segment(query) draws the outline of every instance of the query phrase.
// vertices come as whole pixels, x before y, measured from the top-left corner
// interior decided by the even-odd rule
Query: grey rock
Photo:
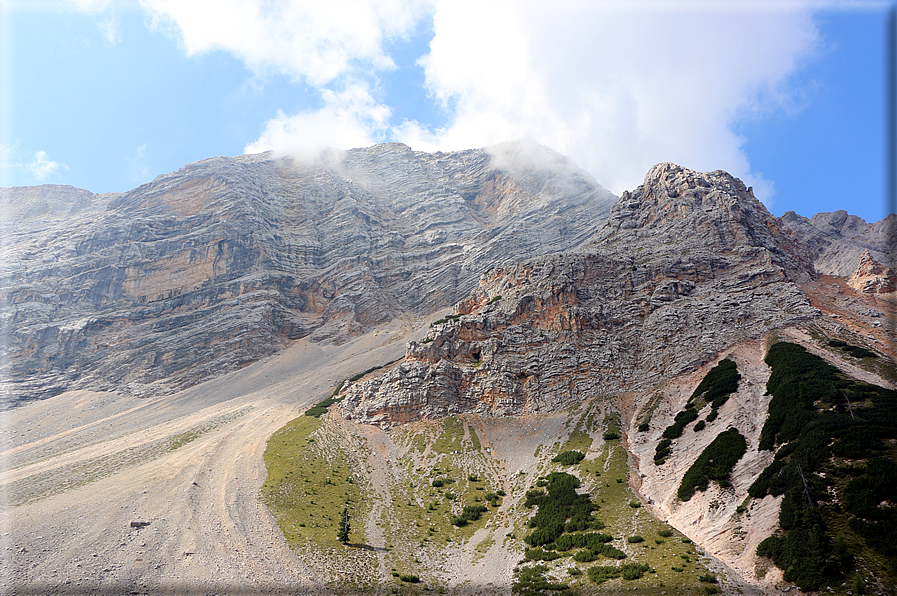
[[[300,162],[267,154],[212,158],[191,164],[120,195],[99,195],[70,187],[46,186],[0,190],[0,203],[5,209],[0,256],[0,322],[5,333],[0,374],[5,383],[1,407],[74,389],[117,391],[137,396],[163,394],[243,366],[278,351],[298,338],[340,343],[374,325],[406,313],[423,314],[452,304],[473,289],[480,274],[492,267],[577,246],[599,229],[615,197],[559,154],[533,144],[517,142],[486,149],[428,155],[395,143],[344,152],[325,151],[314,161]]]
[[[695,369],[740,340],[819,316],[797,284],[815,278],[813,267],[798,239],[759,203],[741,181],[723,172],[699,173],[671,164],[660,164],[649,171],[642,186],[631,193],[626,192],[614,206],[606,224],[580,251],[552,255],[498,269],[481,277],[479,288],[455,306],[459,318],[434,326],[423,342],[410,342],[404,361],[380,376],[349,386],[341,403],[343,416],[359,422],[391,426],[421,417],[440,417],[468,412],[497,416],[527,414],[557,410],[597,394],[645,391],[670,378]]]
[[[891,214],[887,218],[871,224],[856,216],[850,215],[843,209],[833,212],[816,214],[810,220],[789,210],[780,219],[782,223],[796,232],[805,244],[809,255],[813,260],[816,270],[821,274],[845,277],[853,273],[863,252],[868,250],[873,258],[879,262],[895,266],[891,252],[897,224],[897,215]]]

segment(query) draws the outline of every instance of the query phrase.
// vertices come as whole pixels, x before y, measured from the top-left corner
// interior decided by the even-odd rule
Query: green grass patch
[[[319,546],[336,547],[341,512],[346,508],[352,521],[362,518],[364,511],[359,484],[355,482],[347,458],[338,445],[332,444],[324,445],[324,440],[314,435],[321,425],[319,418],[303,416],[290,422],[271,436],[264,455],[268,476],[261,489],[261,497],[277,521],[288,543],[292,546],[299,546],[311,542]],[[363,542],[362,523],[354,522],[348,542]]]

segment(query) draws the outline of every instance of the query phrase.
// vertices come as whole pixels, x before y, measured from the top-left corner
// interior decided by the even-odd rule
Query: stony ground
[[[329,393],[336,382],[349,374],[400,356],[412,326],[397,320],[340,348],[300,342],[280,355],[170,397],[144,400],[103,393],[68,393],[4,413],[0,439],[2,505],[0,592],[13,594],[104,593],[220,594],[235,593],[315,593],[321,585],[284,542],[281,532],[257,496],[266,473],[262,457],[268,437],[283,424]]]

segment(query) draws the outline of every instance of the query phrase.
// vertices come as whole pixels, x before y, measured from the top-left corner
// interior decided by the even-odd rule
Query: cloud
[[[21,144],[18,140],[12,144],[0,143],[0,166],[5,170],[14,170],[28,173],[36,182],[42,182],[59,169],[69,170],[68,165],[50,160],[47,153],[41,150],[37,151],[30,155],[30,161],[22,161],[23,156],[27,160],[21,149]]]
[[[746,141],[733,131],[733,124],[745,113],[769,112],[789,105],[791,77],[815,50],[820,40],[808,9],[796,4],[647,3],[575,2],[471,2],[440,0],[434,15],[434,34],[429,53],[421,59],[430,95],[452,113],[450,123],[437,131],[408,121],[397,132],[410,144],[445,150],[481,146],[519,137],[531,138],[569,156],[615,193],[639,184],[651,164],[671,160],[698,170],[726,169],[753,185],[759,198],[770,197],[774,187],[751,168],[743,147]]]
[[[270,150],[283,154],[287,153],[302,157],[312,157],[326,147],[346,148],[366,146],[385,140],[383,136],[388,128],[388,121],[391,114],[389,108],[376,102],[364,84],[350,84],[340,92],[325,89],[322,94],[325,106],[319,110],[288,116],[281,111],[276,118],[268,121],[260,138],[245,147],[244,152],[255,153]]]
[[[406,36],[426,10],[427,2],[420,0],[329,0],[325,2],[311,2],[300,0],[199,0],[188,2],[181,0],[141,0],[141,5],[152,14],[157,27],[168,26],[177,34],[186,53],[192,55],[215,50],[226,50],[238,57],[257,75],[285,74],[316,86],[323,86],[349,73],[394,68],[394,63],[384,47],[389,40]]]
[[[59,168],[68,169],[68,166],[56,162],[48,159],[48,154],[44,151],[36,151],[33,155],[32,161],[24,166],[27,171],[35,178],[40,181],[45,180]]]
[[[116,15],[110,14],[97,24],[107,42],[113,45],[121,42],[121,34],[118,19]]]
[[[266,150],[309,152],[324,146],[344,148],[397,139],[421,150],[449,150],[487,146],[517,138],[533,139],[568,156],[616,194],[636,186],[654,163],[670,160],[698,170],[726,169],[753,186],[758,197],[768,202],[775,191],[772,182],[753,170],[744,149],[747,140],[735,133],[738,121],[801,108],[801,89],[794,84],[795,76],[821,43],[811,12],[818,4],[789,2],[651,1],[431,0],[332,0],[324,3],[292,0],[140,0],[156,27],[169,29],[188,55],[224,50],[239,58],[262,81],[270,75],[284,75],[312,87],[323,107],[291,115],[282,111],[265,125],[259,138],[245,146],[247,152]],[[428,52],[417,62],[425,73],[426,91],[446,119],[437,127],[386,103],[383,74],[395,67],[395,42],[421,30],[421,25],[433,27]]]

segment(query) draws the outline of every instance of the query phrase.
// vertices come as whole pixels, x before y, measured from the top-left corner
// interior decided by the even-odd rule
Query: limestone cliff
[[[397,144],[323,153],[315,160],[301,162],[268,154],[219,157],[197,162],[121,195],[98,195],[68,186],[0,189],[4,217],[0,280],[0,315],[6,336],[2,375],[6,405],[78,388],[152,394],[190,385],[272,354],[299,337],[339,343],[370,326],[406,314],[424,314],[452,304],[471,290],[480,274],[491,267],[577,246],[601,226],[615,197],[554,151],[519,141],[481,150],[428,154]]]
[[[653,167],[637,190],[625,193],[613,207],[607,222],[581,251],[548,256],[493,270],[482,276],[478,289],[458,303],[455,315],[434,326],[424,341],[410,343],[404,361],[380,376],[351,386],[342,405],[346,418],[389,426],[421,417],[438,417],[467,412],[498,416],[553,411],[597,394],[643,391],[712,360],[721,351],[743,339],[819,316],[796,284],[815,278],[813,267],[794,234],[769,213],[742,182],[721,171],[702,174],[668,163]]]
[[[897,215],[891,214],[886,218],[874,223],[870,223],[843,210],[817,214],[809,219],[790,211],[785,213],[778,221],[795,231],[800,237],[817,271],[821,274],[847,277],[853,273],[858,260],[864,251],[869,251],[872,257],[881,263],[891,263],[891,247],[897,222]]]

